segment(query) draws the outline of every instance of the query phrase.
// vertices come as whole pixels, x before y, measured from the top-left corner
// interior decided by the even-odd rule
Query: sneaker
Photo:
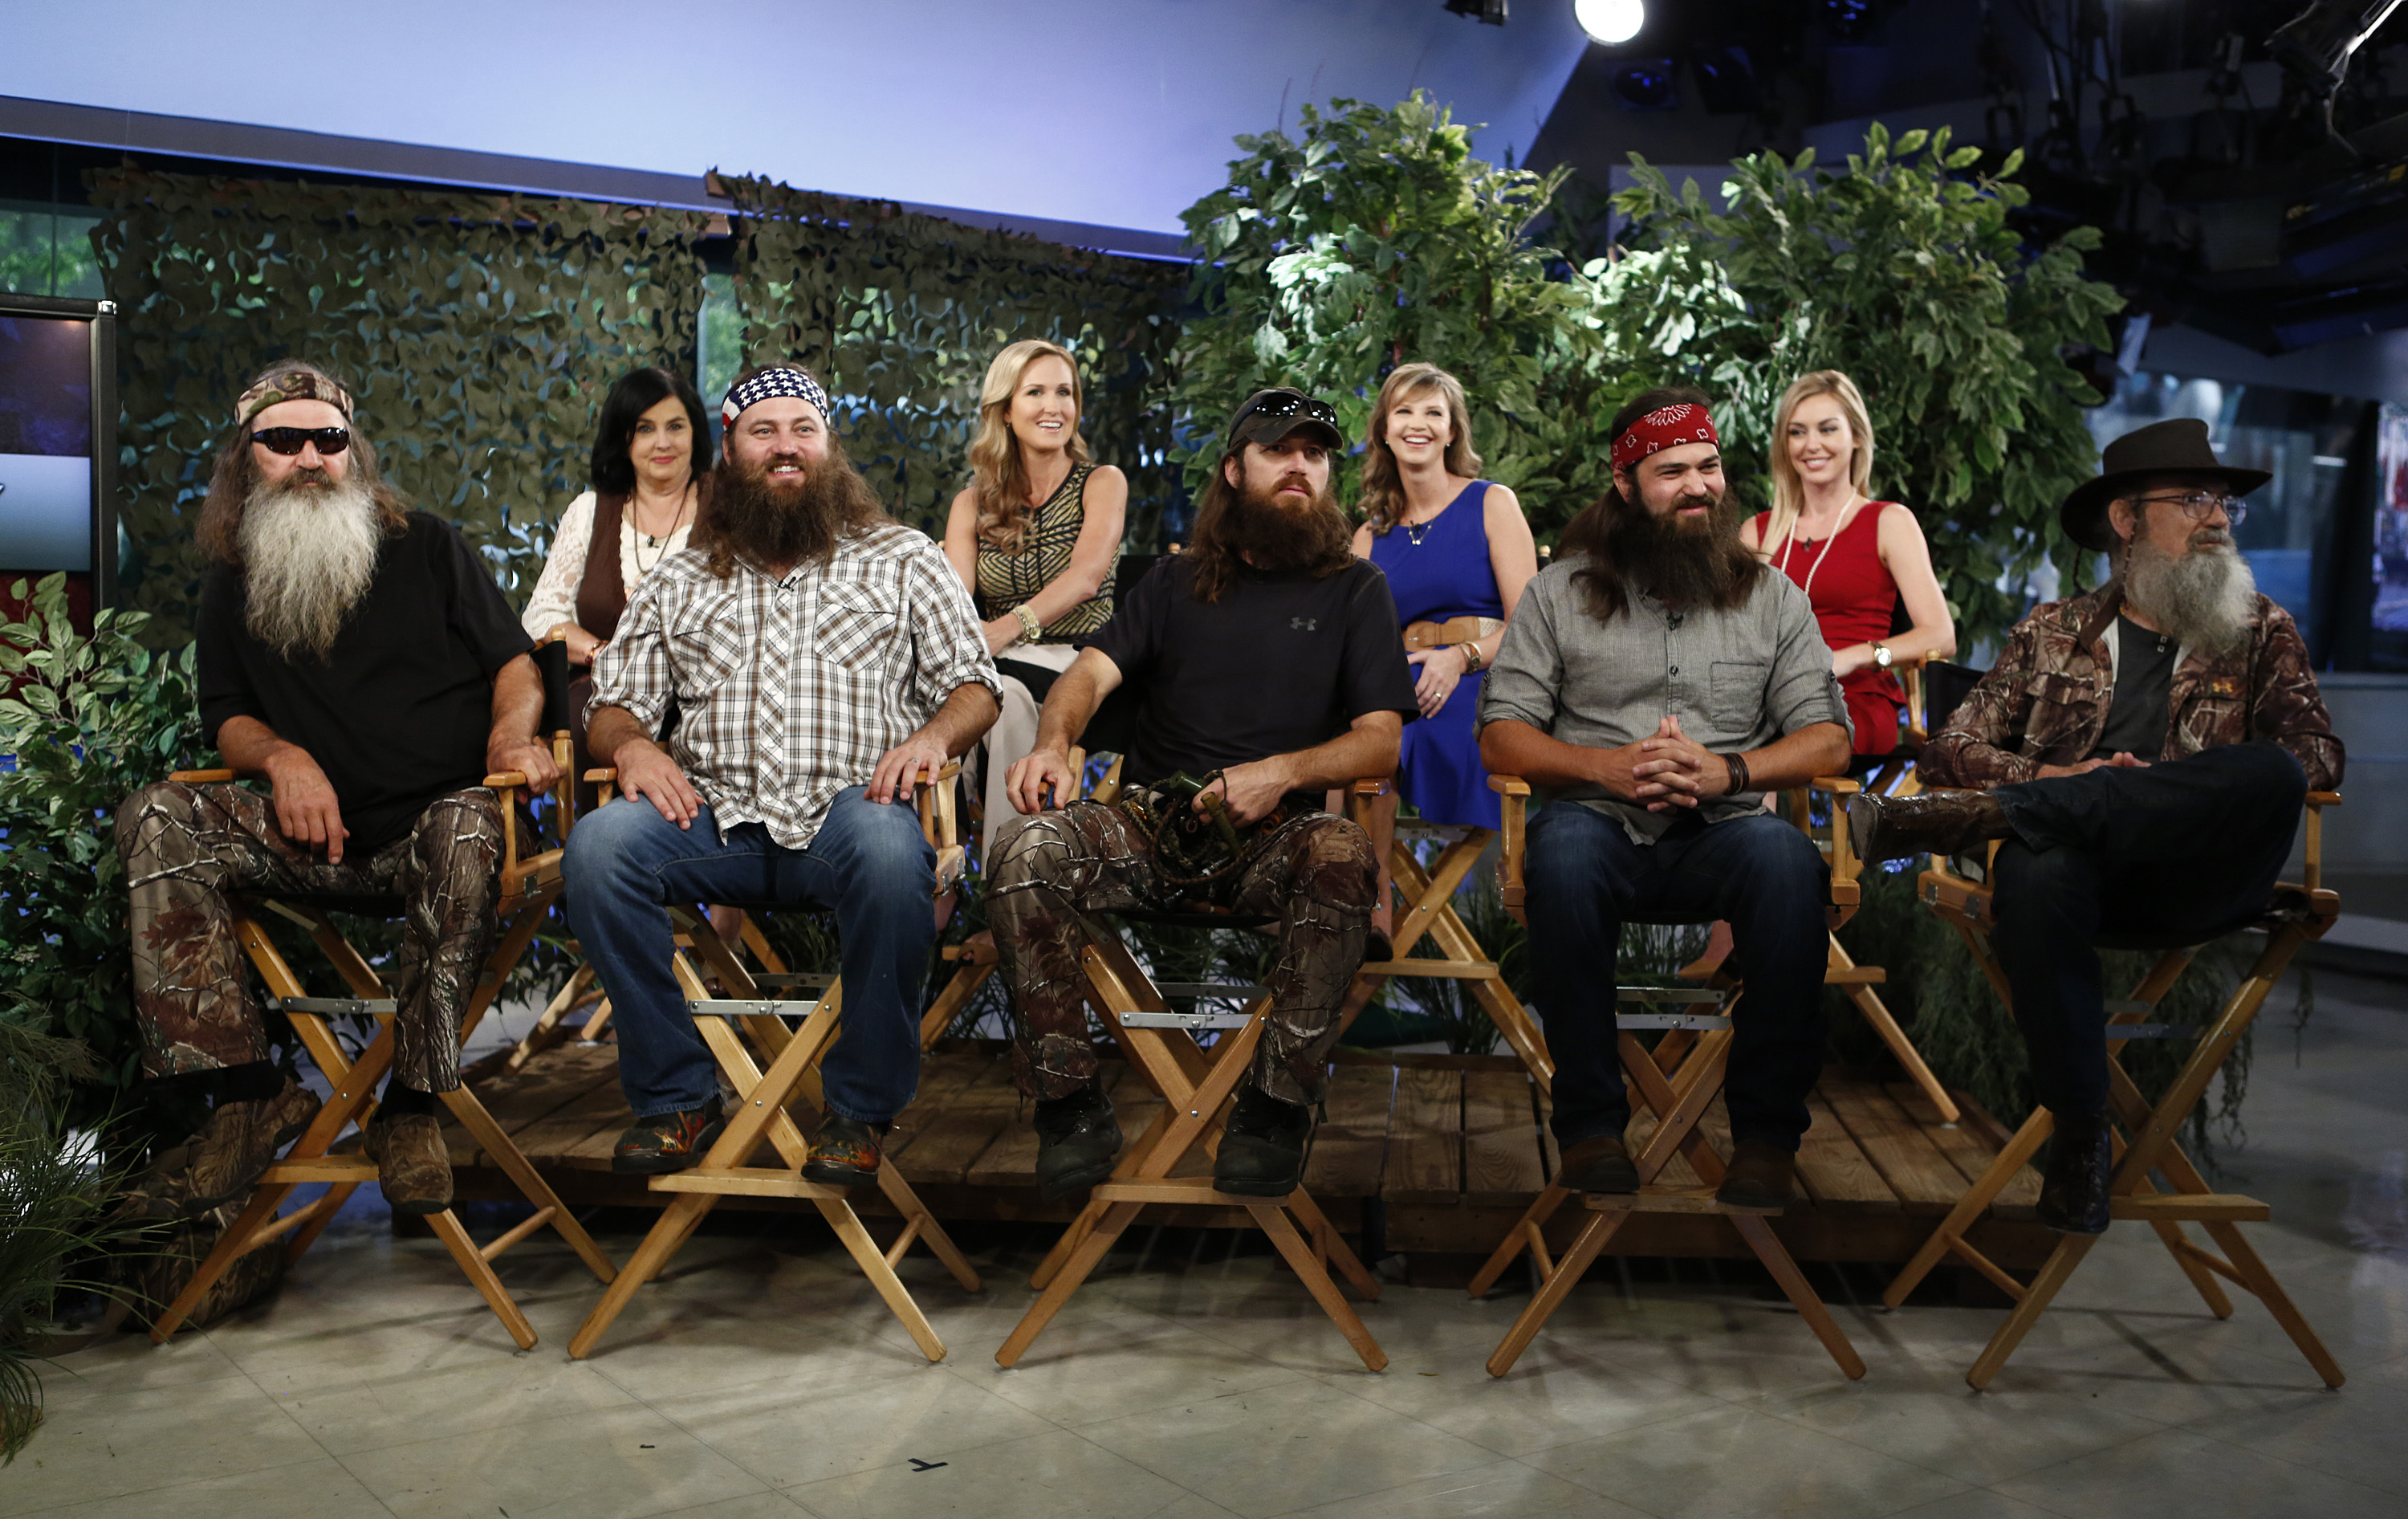
[[[1283,1198],[1298,1187],[1314,1124],[1312,1110],[1269,1096],[1250,1082],[1239,1092],[1217,1154],[1213,1174],[1216,1190],[1242,1196]]]
[[[381,1106],[364,1128],[363,1152],[378,1163],[380,1186],[390,1208],[396,1213],[424,1215],[447,1211],[452,1204],[452,1180],[447,1147],[441,1137],[439,1120],[431,1112],[405,1112],[395,1116]]]
[[[1605,1134],[1581,1140],[1563,1149],[1557,1182],[1564,1188],[1587,1194],[1634,1195],[1641,1190],[1641,1179],[1621,1134]]]
[[[1040,1099],[1035,1104],[1034,1125],[1039,1143],[1035,1175],[1040,1199],[1051,1203],[1086,1191],[1111,1175],[1124,1140],[1111,1104],[1098,1083],[1092,1081],[1075,1094],[1058,1099]]]
[[[1715,1201],[1727,1211],[1774,1215],[1799,1201],[1795,1186],[1795,1154],[1791,1152],[1758,1141],[1740,1141],[1734,1145],[1733,1157],[1715,1194]]]
[[[640,1118],[624,1131],[615,1144],[610,1167],[614,1173],[640,1175],[668,1174],[696,1166],[725,1128],[722,1099],[714,1095],[702,1108]]]
[[[829,1110],[817,1134],[812,1137],[801,1173],[804,1181],[825,1185],[853,1186],[875,1182],[883,1141],[893,1124],[869,1125],[853,1120]]]

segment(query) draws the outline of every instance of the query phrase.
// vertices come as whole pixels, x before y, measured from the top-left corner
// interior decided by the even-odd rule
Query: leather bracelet
[[[1742,755],[1737,752],[1727,752],[1718,756],[1725,762],[1729,784],[1727,795],[1737,795],[1748,791],[1749,780],[1748,767]]]

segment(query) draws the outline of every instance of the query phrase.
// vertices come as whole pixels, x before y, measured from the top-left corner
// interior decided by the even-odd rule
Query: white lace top
[[[547,563],[523,616],[523,625],[531,638],[540,641],[560,623],[576,621],[575,606],[591,544],[596,509],[596,494],[589,490],[575,498],[566,511],[555,533]],[[645,570],[686,547],[692,524],[690,518],[662,543],[639,536],[634,526],[632,513],[622,510],[619,557],[624,588],[631,596]]]

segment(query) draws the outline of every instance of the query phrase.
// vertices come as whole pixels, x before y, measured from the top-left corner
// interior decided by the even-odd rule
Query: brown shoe
[[[1621,1135],[1599,1135],[1579,1141],[1562,1151],[1557,1184],[1577,1192],[1603,1194],[1635,1194],[1641,1189],[1641,1179]]]
[[[821,1184],[853,1186],[875,1182],[883,1142],[893,1125],[871,1125],[860,1123],[830,1111],[810,1142],[801,1174],[804,1181]]]
[[[1852,848],[1859,860],[1868,865],[1926,853],[1953,856],[1988,839],[2005,838],[2010,832],[2001,804],[1993,793],[1977,791],[1928,791],[1902,798],[1861,792],[1848,798],[1848,817]]]
[[[157,1222],[194,1220],[249,1192],[281,1152],[304,1132],[322,1108],[321,1099],[288,1075],[281,1089],[271,1097],[218,1103],[203,1131],[164,1154],[130,1189],[119,1211],[121,1216]]]
[[[643,1175],[667,1174],[695,1167],[717,1141],[725,1128],[722,1097],[714,1095],[702,1108],[639,1118],[624,1132],[614,1146],[611,1167],[614,1173]]]
[[[365,1129],[363,1150],[379,1164],[380,1184],[389,1207],[396,1213],[425,1215],[445,1211],[452,1205],[452,1171],[438,1120],[433,1113],[407,1113],[389,1118],[386,1109],[379,1108]]]
[[[1795,1191],[1795,1154],[1762,1142],[1742,1141],[1735,1144],[1733,1157],[1714,1197],[1726,1211],[1773,1215],[1800,1201]]]

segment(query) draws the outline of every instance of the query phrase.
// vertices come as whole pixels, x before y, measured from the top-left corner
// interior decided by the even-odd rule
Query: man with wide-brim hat
[[[1856,846],[1867,861],[1959,852],[1996,838],[1993,946],[2009,979],[2039,1100],[2053,1112],[2057,1136],[2038,1211],[2044,1224],[2071,1232],[2099,1233],[2107,1224],[2111,1147],[2100,939],[2128,947],[2197,944],[2245,924],[2261,911],[2291,848],[2305,792],[2338,787],[2344,760],[2292,616],[2258,592],[2231,536],[2247,509],[2239,498],[2272,477],[2217,461],[2204,423],[2187,419],[2155,423],[2108,445],[2100,475],[2068,494],[2060,512],[2067,536],[2110,556],[2113,577],[2097,591],[2038,608],[2014,629],[1999,661],[1921,753],[1925,787],[1915,798],[1856,797],[1850,807]]]

